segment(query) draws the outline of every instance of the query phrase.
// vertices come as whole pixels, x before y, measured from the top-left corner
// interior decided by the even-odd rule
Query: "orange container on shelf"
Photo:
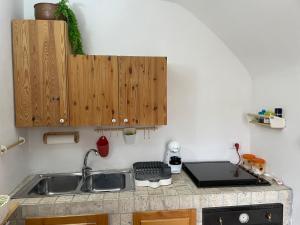
[[[265,160],[261,158],[254,158],[252,161],[252,172],[258,175],[263,175],[265,173],[266,169],[266,160]]]
[[[242,157],[242,164],[244,168],[248,170],[252,170],[253,163],[252,160],[256,158],[256,155],[252,154],[243,154]]]

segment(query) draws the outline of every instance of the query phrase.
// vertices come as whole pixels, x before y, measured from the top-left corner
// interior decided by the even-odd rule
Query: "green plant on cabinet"
[[[68,0],[61,0],[58,4],[58,5],[56,13],[56,17],[63,16],[65,17],[68,25],[68,35],[72,50],[72,53],[76,55],[83,55],[84,53],[82,43],[81,35],[76,17],[73,11],[69,6],[69,4]]]

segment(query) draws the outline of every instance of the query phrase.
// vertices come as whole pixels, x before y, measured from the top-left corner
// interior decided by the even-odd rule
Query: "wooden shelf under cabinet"
[[[196,225],[196,209],[183,209],[183,210],[161,211],[139,212],[134,213],[133,216],[133,225]]]

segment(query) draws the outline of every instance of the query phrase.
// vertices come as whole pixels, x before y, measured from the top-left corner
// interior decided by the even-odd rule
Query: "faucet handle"
[[[87,166],[85,166],[81,169],[86,170],[92,170],[92,168]]]
[[[90,174],[92,170],[92,168],[87,166],[84,166],[82,169],[82,177],[84,181]]]

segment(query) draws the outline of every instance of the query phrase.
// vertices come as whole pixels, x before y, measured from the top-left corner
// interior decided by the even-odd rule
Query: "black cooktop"
[[[193,181],[197,187],[210,187],[233,186],[259,186],[264,185],[266,186],[271,184],[266,180],[251,173],[247,171],[241,167],[231,163],[228,161],[214,161],[212,162],[189,162],[183,163],[183,169]]]

